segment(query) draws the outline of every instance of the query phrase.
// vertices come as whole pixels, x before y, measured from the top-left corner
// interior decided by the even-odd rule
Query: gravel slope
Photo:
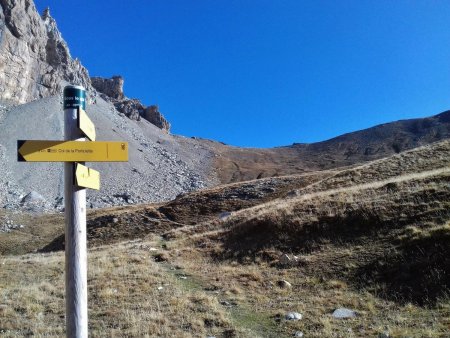
[[[120,115],[112,105],[99,98],[96,104],[88,105],[87,111],[96,127],[98,140],[121,140],[129,142],[129,163],[91,163],[87,165],[101,172],[101,191],[88,190],[88,207],[97,207],[169,200],[181,193],[217,184],[216,179],[210,176],[213,155],[209,149],[198,140],[165,134],[146,120],[134,121]],[[1,107],[0,113],[0,206],[12,209],[22,206],[29,209],[63,209],[63,163],[29,163],[17,162],[17,140],[24,139],[59,140],[63,138],[63,111],[60,97],[54,96],[26,104],[12,107]],[[45,198],[45,202],[22,203],[23,196],[34,190]]]

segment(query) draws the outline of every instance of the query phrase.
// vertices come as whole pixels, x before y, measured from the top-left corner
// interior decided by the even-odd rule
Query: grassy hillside
[[[366,129],[342,135],[325,141],[308,144],[298,143],[289,146],[266,149],[257,149],[233,147],[217,144],[214,148],[217,154],[215,163],[220,181],[224,183],[243,181],[267,177],[289,175],[320,170],[333,169],[345,166],[350,166],[385,158],[412,149],[450,138],[450,110],[440,114],[426,118],[403,120],[379,125]]]
[[[288,337],[299,331],[310,337],[376,337],[381,334],[397,337],[447,337],[450,331],[450,141],[442,141],[358,166],[231,184],[180,196],[171,202],[91,211],[88,217],[90,326],[93,336],[215,337]],[[63,274],[62,215],[20,215],[24,228],[0,235],[1,256],[0,329],[3,336],[62,336],[64,331]],[[339,307],[350,308],[358,314],[354,319],[335,319],[331,314]],[[285,320],[288,311],[297,311],[304,317],[298,321]],[[287,254],[290,262],[279,258]]]

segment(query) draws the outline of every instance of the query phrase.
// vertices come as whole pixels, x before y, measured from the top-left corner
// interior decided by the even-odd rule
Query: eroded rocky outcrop
[[[109,79],[101,77],[91,77],[91,81],[94,88],[99,92],[105,94],[109,98],[120,100],[124,99],[123,87],[124,81],[122,77],[116,75]]]
[[[100,94],[102,98],[114,104],[115,108],[121,113],[133,120],[139,120],[143,118],[147,120],[154,125],[166,132],[169,132],[170,128],[170,124],[159,111],[159,107],[155,105],[151,105],[147,107],[143,105],[139,99],[132,99],[128,98],[124,95],[123,88],[124,81],[122,77],[116,75],[111,78],[92,77],[91,80],[93,86]]]
[[[169,131],[171,126],[170,124],[159,111],[159,107],[156,105],[151,105],[147,107],[146,107],[143,113],[143,117],[150,122],[155,125],[164,130]]]
[[[137,120],[144,118],[164,131],[169,132],[170,124],[159,111],[157,106],[146,107],[137,99],[131,99],[126,97],[123,92],[124,79],[120,76],[114,76],[109,79],[98,77],[90,78],[87,70],[78,59],[72,59],[69,49],[48,9],[40,16],[32,0],[0,0],[0,101],[12,104],[21,104],[60,93],[62,89],[67,83],[81,85],[89,91],[92,101],[95,101],[96,89],[103,98],[114,104],[117,110],[131,119]]]
[[[69,49],[48,9],[40,16],[31,0],[0,0],[0,100],[16,104],[24,103],[59,93],[66,82],[81,85],[90,90],[92,88],[88,72],[78,59],[71,58]]]

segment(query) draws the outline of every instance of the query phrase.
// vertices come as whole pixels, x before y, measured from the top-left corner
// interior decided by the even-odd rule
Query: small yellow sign
[[[100,174],[99,172],[95,170],[78,163],[76,163],[75,166],[75,185],[82,187],[98,190],[100,189]]]
[[[76,141],[53,141],[31,140],[18,140],[18,161],[27,162],[128,162],[128,142],[107,141],[109,142],[101,141],[90,142]]]
[[[96,133],[94,124],[93,123],[90,119],[85,111],[80,107],[78,107],[78,127],[91,141],[95,141],[96,137]]]

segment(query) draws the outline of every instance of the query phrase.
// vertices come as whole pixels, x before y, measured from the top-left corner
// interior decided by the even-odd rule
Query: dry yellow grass
[[[394,337],[450,337],[450,141],[439,143],[352,168],[230,185],[187,195],[165,204],[93,211],[88,233],[91,247],[89,254],[89,287],[90,333],[96,337],[207,337],[288,337],[300,330],[308,337],[375,337],[382,332]],[[0,330],[2,336],[64,336],[63,257],[61,253],[0,256]],[[41,248],[61,232],[60,216],[47,215],[17,232],[0,235],[0,249],[10,255]],[[358,317],[346,320],[334,319],[330,314],[337,307],[347,307],[357,311]],[[284,266],[278,262],[282,253],[300,256],[300,263]],[[304,314],[301,321],[285,321],[284,316],[290,310]],[[216,217],[221,211],[233,211],[223,220]],[[280,279],[292,283],[292,288],[279,286]],[[26,238],[35,239],[35,243],[28,243]]]
[[[92,249],[89,254],[89,300],[90,334],[96,337],[205,337],[209,335],[237,337],[286,337],[299,330],[311,337],[369,337],[388,331],[394,337],[444,337],[450,324],[450,303],[444,300],[431,310],[410,304],[401,305],[395,302],[383,300],[368,292],[359,292],[341,280],[314,277],[302,274],[297,268],[280,269],[265,262],[244,264],[234,261],[217,262],[200,250],[188,238],[164,243],[169,262],[155,263],[153,257],[156,252],[148,250],[162,243],[137,241]],[[64,307],[63,254],[54,254],[1,257],[0,328],[3,337],[12,337],[33,335],[39,337],[64,336]],[[349,320],[338,320],[331,317],[332,310],[341,306],[349,307],[358,311],[359,317]],[[284,314],[289,311],[297,311],[303,314],[303,320],[296,322],[283,321]],[[277,281],[283,279],[292,283],[292,289],[282,289],[277,286]],[[187,275],[187,280],[178,279],[178,274]],[[230,302],[231,307],[220,305],[222,301]]]
[[[89,296],[89,320],[90,336],[97,337],[199,337],[221,333],[227,330],[233,330],[228,316],[215,298],[198,291],[185,288],[177,277],[155,262],[147,246],[131,243],[110,247],[105,247],[89,251],[89,270],[88,274]],[[33,335],[38,337],[61,336],[65,335],[64,308],[64,280],[63,253],[43,255],[39,254],[0,258],[1,265],[0,278],[2,286],[0,292],[0,331],[2,337],[12,337]]]
[[[301,331],[310,337],[376,337],[379,333],[388,332],[393,337],[444,337],[449,333],[450,317],[450,300],[442,298],[434,307],[429,308],[409,303],[401,303],[375,296],[376,294],[355,288],[343,280],[331,279],[319,273],[309,274],[296,267],[284,268],[262,261],[258,263],[241,263],[233,259],[223,260],[212,259],[207,251],[198,248],[198,242],[188,239],[178,238],[168,243],[168,247],[180,249],[171,258],[171,264],[182,267],[187,274],[195,277],[198,283],[218,293],[222,299],[236,305],[231,311],[235,325],[252,327],[254,320],[265,324],[267,331],[259,331],[262,337],[292,336],[294,332]],[[331,312],[338,307],[347,307],[358,311],[358,317],[350,320],[332,319]],[[295,322],[284,321],[284,315],[291,310],[303,313],[303,320]],[[292,284],[292,288],[280,288],[276,283],[281,280],[287,280]],[[339,250],[334,249],[334,255],[353,255],[347,249]],[[238,313],[240,309],[253,313],[253,318]],[[311,264],[320,263],[320,258]],[[254,337],[250,334],[243,337]]]

